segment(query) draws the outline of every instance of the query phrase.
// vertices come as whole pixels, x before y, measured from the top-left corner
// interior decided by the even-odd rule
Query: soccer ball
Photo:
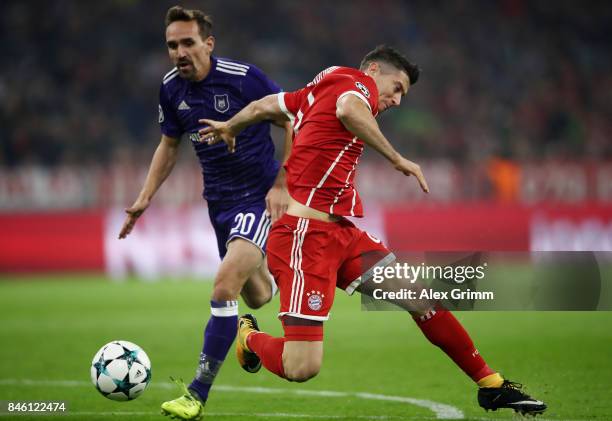
[[[151,364],[148,356],[139,346],[128,341],[118,340],[104,345],[94,356],[91,366],[91,378],[94,385],[101,394],[110,400],[123,401],[135,399],[143,393],[151,379]]]

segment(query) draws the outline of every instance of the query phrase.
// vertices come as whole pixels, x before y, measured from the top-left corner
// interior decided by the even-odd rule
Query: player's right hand
[[[429,193],[429,188],[427,184],[426,180],[419,165],[405,158],[400,156],[394,163],[395,168],[402,173],[407,176],[414,175],[419,183],[421,188],[425,193]]]
[[[129,208],[125,209],[127,216],[118,237],[120,239],[124,239],[132,230],[137,220],[144,212],[148,208],[149,204],[149,200],[143,199],[137,199],[135,203]]]
[[[202,142],[206,142],[210,145],[216,144],[222,141],[227,144],[229,152],[232,153],[235,151],[235,142],[236,144],[235,136],[231,131],[227,122],[222,122],[205,119],[200,119],[198,123],[205,124],[208,126],[198,131]]]
[[[285,214],[287,210],[289,201],[289,195],[286,186],[283,184],[274,184],[268,192],[265,199],[266,205],[266,209],[270,217],[272,223],[276,222],[279,218]]]

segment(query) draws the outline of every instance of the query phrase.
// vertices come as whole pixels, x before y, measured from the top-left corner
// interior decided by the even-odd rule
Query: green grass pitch
[[[95,276],[71,277],[17,277],[12,280],[5,276],[0,281],[0,401],[66,400],[69,405],[69,417],[14,416],[0,412],[0,419],[161,420],[159,404],[178,395],[169,383],[169,375],[191,380],[199,354],[203,329],[209,313],[210,282],[178,281],[114,283]],[[330,319],[325,328],[325,354],[322,372],[309,382],[301,384],[286,382],[263,370],[255,375],[242,372],[231,352],[217,379],[218,390],[212,393],[207,405],[207,419],[224,420],[304,419],[323,420],[357,420],[370,419],[409,420],[436,419],[433,410],[391,397],[400,397],[431,401],[451,406],[461,411],[466,419],[510,419],[518,417],[511,411],[484,412],[476,404],[476,387],[441,351],[429,344],[406,313],[398,312],[362,312],[358,296],[350,297],[339,291]],[[471,334],[484,358],[509,378],[526,384],[529,392],[548,403],[549,409],[543,419],[568,420],[612,419],[612,312],[573,313],[497,312],[456,313]],[[100,346],[114,339],[125,339],[141,345],[152,359],[153,380],[146,392],[137,400],[123,403],[104,399],[89,381],[89,363]],[[278,300],[276,296],[274,301],[255,313],[262,329],[276,335],[282,333],[277,318]],[[248,309],[241,303],[241,313]]]

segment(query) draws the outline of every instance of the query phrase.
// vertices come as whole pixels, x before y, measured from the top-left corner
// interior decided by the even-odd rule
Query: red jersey
[[[278,94],[279,105],[285,114],[292,120],[295,134],[290,158],[285,166],[289,194],[300,203],[323,212],[343,216],[363,216],[363,206],[354,185],[356,167],[364,148],[364,143],[347,130],[336,115],[336,105],[338,100],[346,95],[354,95],[364,101],[375,117],[378,112],[378,91],[374,80],[360,70],[344,67],[330,67],[322,72],[305,87],[294,92]]]

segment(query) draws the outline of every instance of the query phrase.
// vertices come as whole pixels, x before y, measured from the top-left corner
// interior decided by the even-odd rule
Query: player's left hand
[[[429,188],[427,182],[419,165],[405,158],[400,155],[399,154],[397,158],[393,163],[395,169],[401,172],[407,176],[414,175],[416,178],[421,188],[425,193],[429,193]]]
[[[286,213],[288,207],[289,197],[287,190],[285,186],[280,184],[275,184],[268,192],[265,199],[266,203],[266,209],[271,218],[271,222],[273,223]]]
[[[205,124],[208,126],[198,131],[201,141],[213,145],[222,141],[227,144],[229,152],[232,153],[235,151],[235,136],[231,131],[228,123],[205,119],[200,119],[198,123]]]

